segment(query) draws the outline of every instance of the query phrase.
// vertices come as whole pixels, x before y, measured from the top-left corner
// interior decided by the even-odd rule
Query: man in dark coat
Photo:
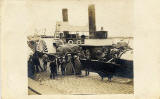
[[[61,57],[58,57],[57,60],[57,69],[59,72],[59,68],[61,67],[61,59],[62,61]]]
[[[65,73],[66,61],[65,57],[62,57],[61,64],[61,71],[62,75],[65,75]]]
[[[51,72],[50,77],[51,79],[55,79],[55,76],[57,72],[56,59],[57,58],[53,59],[52,59],[50,63],[50,70]]]
[[[90,68],[89,64],[91,63],[91,59],[90,52],[89,50],[85,50],[86,63],[85,70],[85,76],[88,76],[89,74],[89,68]]]
[[[35,72],[38,72],[36,73],[40,72],[39,68],[40,68],[42,72],[43,71],[42,67],[40,65],[38,52],[36,50],[34,54],[33,55],[33,59],[32,57],[33,61],[33,64],[35,68]]]
[[[33,56],[31,54],[28,60],[28,77],[33,78],[34,78],[35,70],[33,63],[33,59],[32,61]]]

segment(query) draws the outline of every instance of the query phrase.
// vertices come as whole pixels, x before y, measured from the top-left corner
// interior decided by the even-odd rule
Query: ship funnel
[[[68,22],[68,10],[65,8],[63,9],[62,10],[63,22]]]
[[[95,37],[96,27],[95,13],[95,6],[93,5],[89,5],[88,10],[89,26],[89,34],[90,38],[94,38]]]

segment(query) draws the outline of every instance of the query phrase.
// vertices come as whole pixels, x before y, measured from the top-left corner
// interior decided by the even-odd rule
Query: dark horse
[[[109,63],[102,62],[95,60],[81,60],[81,62],[83,66],[83,68],[86,72],[86,76],[90,75],[89,74],[89,72],[95,72],[99,74],[99,75],[102,79],[103,81],[103,78],[108,77],[108,80],[111,81],[111,79],[116,72],[115,73],[116,68],[118,65],[117,64]]]

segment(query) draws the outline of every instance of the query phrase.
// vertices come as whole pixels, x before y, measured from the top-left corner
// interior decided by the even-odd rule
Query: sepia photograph
[[[95,4],[88,2],[78,2],[78,6],[74,5],[74,2],[66,1],[66,6],[57,1],[53,3],[49,4],[37,3],[33,3],[31,7],[33,12],[32,15],[34,19],[35,23],[30,34],[27,36],[28,54],[27,62],[28,68],[28,95],[38,95],[59,94],[78,95],[107,94],[133,94],[134,92],[133,52],[133,40],[132,5],[132,1],[127,1],[117,0],[119,1],[107,2],[103,5],[102,2],[96,3]],[[67,5],[68,3],[73,3],[73,5]],[[52,15],[49,13],[55,13]],[[46,16],[43,18],[44,14]],[[129,4],[128,6],[125,4]]]
[[[62,1],[68,3],[61,5],[61,2],[56,1],[52,3],[40,3],[40,2],[31,4],[32,13],[34,24],[31,33],[27,36],[28,54],[27,62],[28,68],[28,95],[38,95],[59,94],[78,95],[83,95],[115,94],[133,94],[134,92],[133,51],[134,51],[133,44],[133,27],[132,12],[133,8],[132,1],[116,0],[112,2],[110,0],[103,4],[100,0],[98,3],[86,2],[80,2]]]
[[[1,0],[0,3],[0,26],[1,31],[0,36],[0,65],[1,99],[55,99],[59,98],[72,99],[160,99],[160,76],[160,59],[159,34],[159,30],[160,17],[158,0],[146,0],[148,1],[140,0]]]

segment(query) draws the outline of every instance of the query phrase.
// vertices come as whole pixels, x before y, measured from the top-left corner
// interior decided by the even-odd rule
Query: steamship
[[[82,47],[83,50],[88,50],[93,60],[99,60],[94,56],[99,56],[95,54],[99,52],[97,51],[103,51],[103,48],[108,49],[112,47],[112,44],[116,43],[114,41],[123,39],[124,41],[133,40],[133,38],[123,38],[119,37],[111,38],[108,37],[108,31],[104,31],[102,26],[100,31],[97,31],[96,29],[96,25],[95,10],[95,6],[93,5],[89,5],[88,10],[88,25],[86,26],[73,26],[69,24],[68,17],[68,9],[66,8],[62,9],[62,11],[63,21],[60,21],[56,22],[56,30],[53,36],[51,36],[41,35],[36,37],[42,39],[45,41],[46,41],[47,49],[48,51],[47,52],[48,54],[52,53],[56,53],[56,48],[53,44],[57,41],[63,42],[62,43],[63,45],[68,44],[73,45],[77,45],[81,47]],[[127,76],[129,75],[129,77],[133,77],[133,58],[128,58],[126,59],[118,59],[117,62],[118,64],[122,64],[124,66],[120,68],[123,70],[122,71],[127,73]],[[44,42],[41,43],[44,44]],[[52,39],[47,39],[50,38]],[[132,54],[131,57],[133,56]],[[125,75],[126,77],[126,74],[124,74]],[[44,49],[46,49],[45,47]],[[43,47],[42,48],[43,50]],[[97,62],[98,64],[98,61]]]
[[[108,32],[103,30],[103,26],[101,29],[101,31],[96,31],[96,27],[95,12],[95,6],[93,5],[89,5],[88,9],[88,13],[89,25],[85,26],[73,26],[69,24],[68,19],[68,9],[66,8],[62,9],[63,22],[57,22],[56,24],[56,28],[55,37],[57,38],[64,39],[62,40],[66,43],[75,44],[86,44],[85,41],[85,39],[107,39],[108,33]]]

